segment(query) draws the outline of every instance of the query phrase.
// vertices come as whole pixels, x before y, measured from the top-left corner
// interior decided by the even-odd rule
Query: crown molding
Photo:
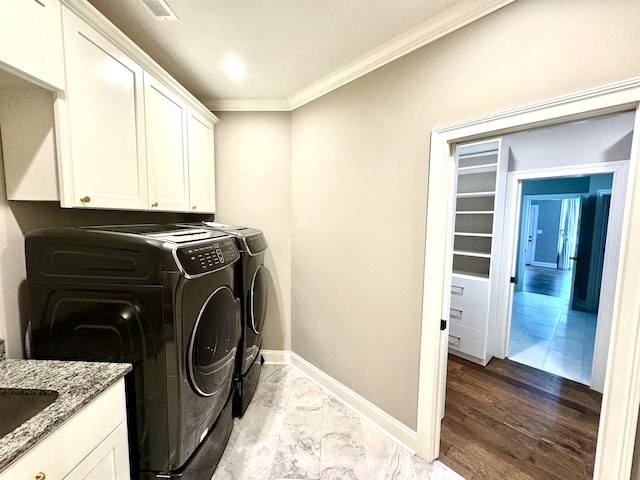
[[[288,97],[289,109],[294,110],[391,62],[481,18],[515,1],[516,0],[472,0],[472,1],[456,3],[451,7],[430,19],[401,34],[327,76]]]
[[[269,111],[273,112],[278,111],[291,111],[291,107],[286,99],[204,99],[202,102],[205,106],[213,112],[236,111]]]
[[[407,31],[365,54],[361,57],[284,99],[262,100],[241,100],[209,99],[202,102],[213,111],[292,111],[385,65],[477,20],[515,1],[516,0],[472,0],[455,4],[451,7],[430,19]]]

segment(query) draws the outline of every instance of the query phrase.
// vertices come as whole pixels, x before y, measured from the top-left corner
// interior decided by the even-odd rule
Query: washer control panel
[[[189,275],[199,275],[224,268],[238,260],[240,255],[233,239],[229,237],[209,242],[190,245],[179,248],[176,252],[177,259],[180,263],[184,271]]]
[[[264,251],[267,249],[267,244],[264,236],[261,232],[256,234],[253,234],[245,237],[246,243],[248,250],[251,255],[255,255]]]

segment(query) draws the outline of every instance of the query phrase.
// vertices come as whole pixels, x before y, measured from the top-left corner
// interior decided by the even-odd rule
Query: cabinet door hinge
[[[512,276],[511,278],[510,276],[510,283],[515,284],[517,283],[517,281],[516,277]]]
[[[446,330],[447,325],[447,321],[443,319],[442,318],[440,326],[440,330],[442,331]]]

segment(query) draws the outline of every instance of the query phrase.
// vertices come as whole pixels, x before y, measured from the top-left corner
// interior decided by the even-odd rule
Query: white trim
[[[631,221],[640,218],[640,179],[638,175],[638,143],[640,139],[640,115],[637,108],[640,102],[640,77],[612,84],[437,128],[432,131],[429,176],[428,205],[442,205],[450,200],[445,186],[452,174],[447,167],[451,162],[450,148],[453,143],[547,125],[631,108],[637,110],[629,169],[629,180],[625,203],[620,263],[616,284],[616,297],[606,379],[601,412],[594,472],[594,479],[629,478],[633,456],[640,398],[640,294],[640,253],[632,247],[640,236],[640,221]],[[451,244],[446,240],[447,231],[436,226],[447,222],[451,209],[427,208],[426,264],[424,283],[418,409],[417,453],[429,462],[437,458],[440,433],[438,418],[441,397],[437,395],[434,379],[442,375],[441,355],[438,331],[442,311],[445,268],[445,262],[438,260],[451,255]]]
[[[265,364],[287,365],[291,365],[291,352],[287,350],[266,350],[262,349],[259,354],[261,354]]]
[[[334,379],[295,353],[291,351],[291,365],[296,368],[356,413],[402,446],[411,453],[415,453],[416,433],[361,396]]]
[[[287,98],[292,111],[395,60],[416,50],[497,10],[511,3],[516,0],[470,0],[463,2],[458,2],[439,14],[370,51],[361,57],[297,92]]]
[[[416,433],[361,396],[328,375],[295,353],[287,350],[260,350],[266,364],[289,365],[298,370],[379,430],[388,436],[411,453],[415,454]]]
[[[464,2],[457,2],[439,14],[382,44],[353,61],[294,93],[285,99],[203,99],[203,103],[213,111],[292,111],[337,89],[375,70],[487,15],[488,15],[516,0],[468,0]],[[78,0],[62,0],[68,2]]]

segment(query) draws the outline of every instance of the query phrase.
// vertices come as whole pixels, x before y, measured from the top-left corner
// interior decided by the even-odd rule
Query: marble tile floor
[[[279,365],[263,365],[258,387],[249,407],[241,419],[236,419],[229,443],[211,480],[451,480],[459,480],[463,478],[438,461],[430,464],[411,454],[394,441],[333,397],[294,367]]]
[[[510,338],[509,359],[586,385],[590,384],[595,338],[597,314],[570,310],[567,298],[548,296],[530,292],[516,292],[514,296]]]

